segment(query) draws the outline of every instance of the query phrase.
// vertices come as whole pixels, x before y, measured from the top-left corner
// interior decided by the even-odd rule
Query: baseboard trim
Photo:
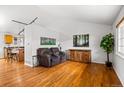
[[[33,65],[26,63],[23,64],[30,67],[33,67]]]
[[[118,77],[122,85],[123,86],[124,86],[123,79],[122,81],[121,77],[116,69],[117,68],[113,65],[114,70]]]
[[[105,62],[103,62],[93,61],[90,63],[96,63],[101,64],[105,64]]]

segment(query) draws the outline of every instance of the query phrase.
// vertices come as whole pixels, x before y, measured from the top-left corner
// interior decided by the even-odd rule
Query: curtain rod
[[[122,17],[122,18],[118,23],[116,26],[117,29],[124,20],[124,17]]]

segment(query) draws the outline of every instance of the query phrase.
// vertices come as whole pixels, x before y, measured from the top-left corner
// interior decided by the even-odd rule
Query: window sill
[[[124,59],[124,54],[122,54],[118,52],[116,52],[116,55],[123,59]]]

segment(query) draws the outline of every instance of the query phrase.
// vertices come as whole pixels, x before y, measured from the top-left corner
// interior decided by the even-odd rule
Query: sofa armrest
[[[40,65],[43,65],[48,67],[51,66],[50,55],[45,54],[43,55],[39,55],[38,58]]]
[[[65,52],[61,51],[60,50],[59,54],[64,56],[65,54]]]

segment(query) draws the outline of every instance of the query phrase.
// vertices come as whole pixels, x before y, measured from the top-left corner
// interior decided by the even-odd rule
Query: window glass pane
[[[124,21],[122,25],[121,23],[121,26],[118,28],[117,33],[117,53],[118,51],[120,55],[124,56]]]
[[[120,32],[120,36],[118,37],[123,38],[124,38],[124,27],[121,27],[120,30],[119,34]]]
[[[123,54],[124,54],[124,47],[119,47],[119,52]]]
[[[120,39],[119,42],[119,46],[123,47],[122,46],[124,47],[124,38],[122,39]]]

